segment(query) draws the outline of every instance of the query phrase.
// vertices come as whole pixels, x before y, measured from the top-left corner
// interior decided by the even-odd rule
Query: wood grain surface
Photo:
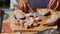
[[[5,21],[7,22],[3,21],[3,22],[8,23],[8,22],[12,24],[10,24],[10,28],[11,28],[16,31],[13,33],[0,33],[3,34],[16,34],[16,32],[22,32],[22,34],[35,34],[39,31],[43,31],[51,28],[55,28],[56,30],[57,26],[43,26],[43,24],[46,24],[46,21],[51,18],[51,15],[50,15],[45,18],[39,17],[43,20],[39,23],[41,24],[37,27],[32,28],[28,29],[23,28],[20,26],[14,24],[15,22],[15,20],[12,13],[11,20],[13,21],[7,21],[9,22]],[[55,12],[54,13],[51,9],[51,14],[54,14]],[[41,9],[37,10],[40,11],[40,10]],[[9,20],[9,19],[8,18],[8,20]]]
[[[13,24],[11,24],[11,28],[15,30],[16,31],[18,31],[27,32],[25,31],[30,32],[28,31],[33,32],[35,31],[35,32],[39,31],[43,31],[47,29],[53,28],[57,28],[57,26],[44,26],[42,25],[47,23],[46,22],[50,17],[51,19],[51,15],[47,16],[46,18],[42,18],[41,16],[42,21],[41,21],[39,26],[37,27],[31,28],[29,29],[23,28],[20,26]],[[50,10],[50,13],[52,14],[56,13],[54,11]]]

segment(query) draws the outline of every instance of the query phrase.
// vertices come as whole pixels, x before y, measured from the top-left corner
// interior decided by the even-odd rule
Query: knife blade
[[[31,12],[29,9],[28,11],[29,13],[33,13],[37,16],[44,18],[45,18],[47,17],[37,12]]]
[[[43,18],[45,18],[47,17],[43,15],[38,13],[39,12],[33,12],[35,15]]]

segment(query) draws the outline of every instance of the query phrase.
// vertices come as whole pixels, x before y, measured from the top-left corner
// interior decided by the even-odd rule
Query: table
[[[41,16],[42,21],[40,22],[40,26],[29,29],[26,29],[14,24],[10,24],[12,25],[10,27],[16,31],[14,32],[23,32],[23,34],[27,33],[27,32],[31,34],[32,32],[32,34],[37,32],[42,31],[53,28],[55,28],[56,30],[57,26],[43,26],[43,24],[46,24],[47,19],[49,19],[51,16],[52,15],[46,17],[46,18],[42,18]],[[54,14],[56,12],[51,11],[51,14]],[[13,22],[15,22],[14,18],[12,17]],[[12,16],[13,16],[13,15],[12,14]]]

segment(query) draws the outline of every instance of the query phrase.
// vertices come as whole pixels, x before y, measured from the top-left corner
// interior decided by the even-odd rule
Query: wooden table
[[[48,26],[43,26],[43,24],[46,24],[47,19],[49,19],[51,16],[52,15],[46,17],[46,18],[42,18],[41,16],[42,21],[40,22],[40,26],[29,29],[26,29],[21,27],[17,25],[11,24],[11,28],[15,30],[16,31],[43,31],[50,28],[57,28],[57,26],[50,26],[46,27]],[[51,14],[54,14],[56,12],[51,11]]]
[[[29,34],[34,33],[35,33],[39,31],[42,31],[53,28],[57,29],[57,26],[43,26],[43,24],[46,24],[47,19],[49,19],[51,16],[52,15],[46,17],[46,18],[42,18],[41,16],[42,21],[40,22],[40,26],[29,29],[26,29],[14,24],[10,24],[12,25],[10,27],[16,31],[14,32],[23,32],[23,34],[27,33],[31,33]],[[56,12],[51,11],[51,14],[54,14]],[[15,21],[13,17],[12,17],[14,21]]]

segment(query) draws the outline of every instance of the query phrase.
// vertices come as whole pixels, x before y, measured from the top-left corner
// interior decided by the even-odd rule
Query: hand
[[[47,8],[50,9],[52,7],[48,5]]]
[[[55,13],[58,14],[57,10],[54,10]]]

